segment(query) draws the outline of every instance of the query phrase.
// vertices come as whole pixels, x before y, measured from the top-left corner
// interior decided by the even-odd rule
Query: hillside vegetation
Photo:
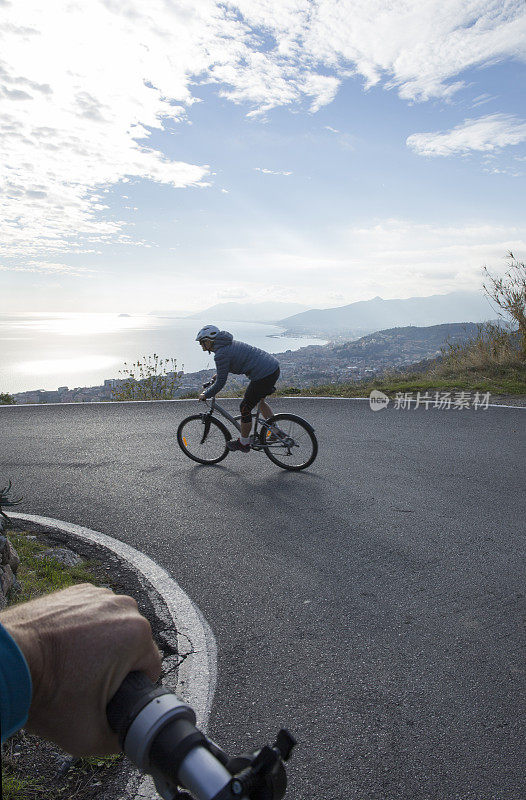
[[[447,341],[437,358],[422,361],[400,370],[388,370],[369,380],[326,384],[300,389],[282,386],[276,394],[282,395],[299,394],[311,396],[331,395],[336,396],[367,396],[372,389],[378,389],[389,395],[404,392],[457,389],[490,392],[494,394],[526,394],[526,360],[523,355],[520,338],[517,332],[506,330],[492,323],[478,324],[475,335],[464,341]]]

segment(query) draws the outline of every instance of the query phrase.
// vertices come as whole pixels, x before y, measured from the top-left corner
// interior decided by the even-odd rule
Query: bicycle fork
[[[204,444],[209,432],[211,425],[211,413],[207,413],[202,415],[202,419],[204,427],[203,434],[200,444]]]

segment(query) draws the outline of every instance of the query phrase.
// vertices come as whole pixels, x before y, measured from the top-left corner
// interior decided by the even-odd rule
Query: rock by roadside
[[[20,559],[15,549],[5,534],[0,533],[0,610],[6,607],[7,603],[7,597],[10,591],[17,588],[16,574],[20,563]]]
[[[78,565],[82,563],[82,558],[77,554],[68,548],[62,547],[56,547],[54,548],[49,548],[41,553],[36,554],[35,557],[39,560],[44,560],[49,559],[57,561],[65,566],[70,567]]]
[[[40,542],[50,547],[41,556],[54,557],[68,561],[89,560],[89,568],[101,583],[119,594],[129,594],[137,601],[140,611],[150,622],[153,635],[163,657],[163,683],[175,689],[178,668],[188,653],[178,653],[178,638],[170,615],[162,600],[151,585],[123,563],[115,554],[98,545],[84,542],[55,529],[29,522],[10,519],[10,530],[32,532]],[[68,791],[75,800],[133,800],[138,796],[144,777],[126,760],[122,758],[109,766],[99,769],[75,765],[68,770],[69,756],[54,745],[22,731],[6,744],[8,756],[21,772],[40,779],[46,786],[51,785],[55,787],[57,797]]]

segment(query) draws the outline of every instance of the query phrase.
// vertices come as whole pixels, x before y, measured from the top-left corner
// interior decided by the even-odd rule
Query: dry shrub
[[[480,373],[498,375],[510,369],[524,370],[525,363],[522,357],[518,334],[493,323],[487,322],[477,325],[477,332],[475,336],[463,342],[447,342],[441,349],[442,360],[437,364],[433,371],[434,375],[449,376],[470,373]]]
[[[130,366],[124,363],[125,369],[118,372],[125,377],[118,381],[112,392],[112,399],[118,401],[157,400],[166,400],[174,398],[181,383],[183,372],[177,372],[177,361],[173,358],[162,359],[156,354],[145,356]]]
[[[499,315],[512,320],[518,327],[518,339],[522,358],[526,361],[526,264],[517,259],[510,250],[507,255],[508,269],[506,273],[500,277],[491,274],[486,266],[482,267],[487,280],[483,284],[483,288],[488,298],[494,302],[504,313]]]

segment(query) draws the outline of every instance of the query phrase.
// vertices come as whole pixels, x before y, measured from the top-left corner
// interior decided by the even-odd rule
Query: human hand
[[[198,399],[200,401],[205,401],[205,394],[206,393],[202,392],[200,394],[199,392]]]
[[[2,624],[15,640],[25,656],[32,677],[33,693],[26,729],[53,741],[70,753],[77,756],[104,754],[121,751],[119,744],[106,719],[106,707],[128,673],[135,670],[143,671],[154,682],[161,674],[161,658],[152,638],[150,624],[139,612],[136,601],[125,595],[116,595],[112,591],[87,584],[80,584],[10,608],[0,614]]]

